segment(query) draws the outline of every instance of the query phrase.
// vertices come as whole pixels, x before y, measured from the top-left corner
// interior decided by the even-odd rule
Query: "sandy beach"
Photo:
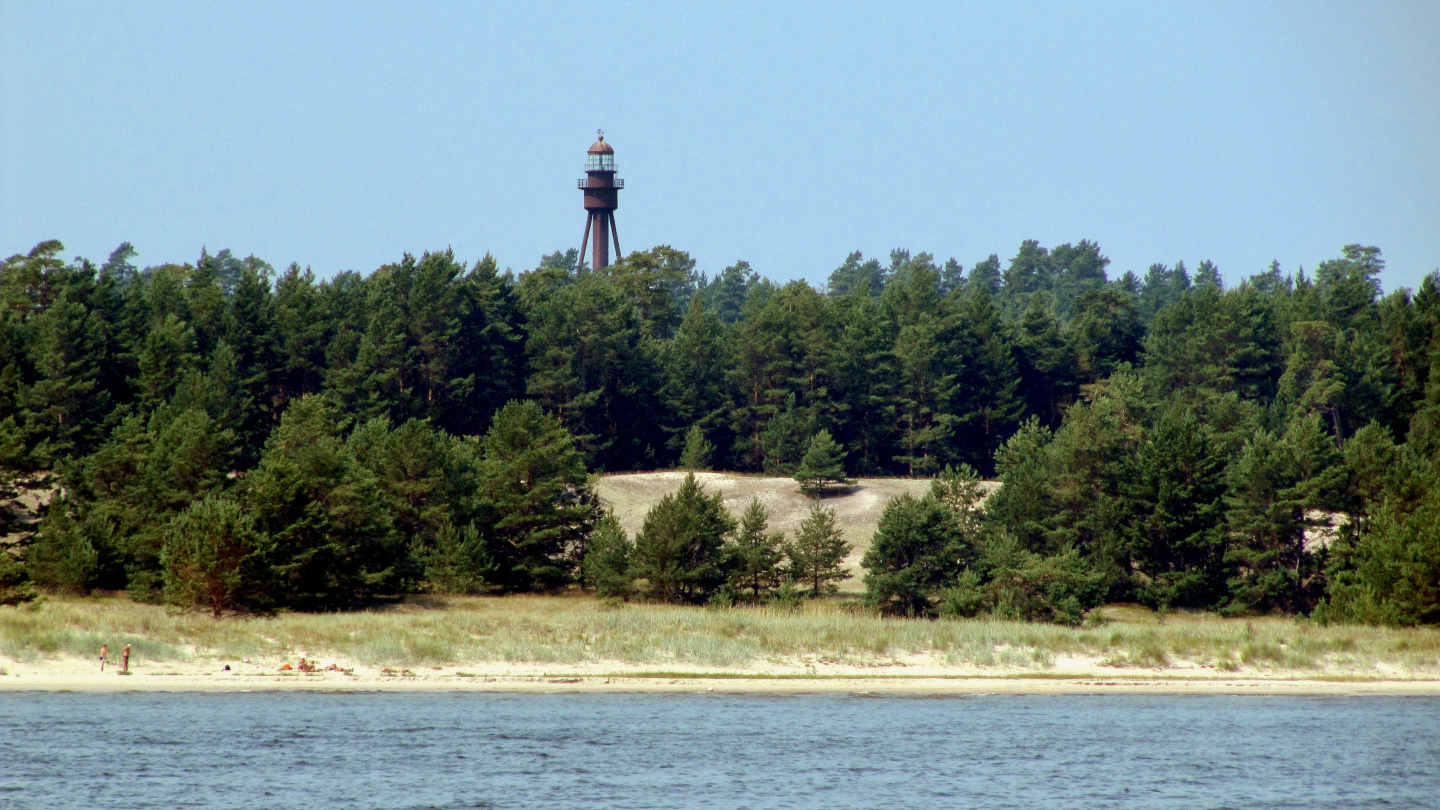
[[[772,694],[838,693],[895,695],[1034,694],[1147,694],[1362,695],[1440,695],[1440,678],[1304,677],[1242,673],[1189,672],[1120,669],[1100,670],[1077,661],[1075,666],[1044,672],[985,673],[959,668],[897,666],[862,672],[850,667],[767,667],[745,670],[662,669],[621,663],[577,666],[479,663],[473,665],[410,668],[343,666],[347,672],[282,670],[280,660],[248,662],[131,662],[131,674],[121,674],[114,659],[102,674],[96,662],[71,657],[27,663],[4,663],[0,692],[47,691],[318,691],[404,691],[765,693]]]

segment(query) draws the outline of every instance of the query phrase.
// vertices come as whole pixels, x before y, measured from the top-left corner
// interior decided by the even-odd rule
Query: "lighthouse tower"
[[[587,151],[586,176],[578,181],[578,187],[583,191],[587,220],[580,250],[580,258],[584,261],[587,242],[594,233],[593,252],[589,265],[596,270],[602,269],[610,264],[610,247],[612,236],[616,258],[620,257],[620,248],[614,218],[614,212],[618,206],[618,190],[624,188],[624,181],[615,177],[616,169],[613,149],[605,140],[602,130],[597,141]]]

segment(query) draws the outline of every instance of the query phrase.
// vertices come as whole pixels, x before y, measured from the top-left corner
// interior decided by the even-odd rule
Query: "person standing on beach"
[[[108,652],[108,644],[102,644],[102,646],[99,657],[100,663],[100,671],[103,672],[107,660]]]
[[[122,672],[128,675],[128,663],[131,651],[131,646],[127,643],[122,651]]]

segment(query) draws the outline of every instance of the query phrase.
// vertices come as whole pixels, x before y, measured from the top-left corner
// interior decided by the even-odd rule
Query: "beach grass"
[[[1064,669],[1062,658],[1085,659],[1119,670],[1177,671],[1181,664],[1220,671],[1347,677],[1440,677],[1440,629],[1321,625],[1308,620],[1282,617],[1224,618],[1209,614],[1155,613],[1139,607],[1109,606],[1100,610],[1093,625],[1079,628],[986,619],[922,620],[878,617],[845,600],[816,600],[794,611],[767,607],[712,608],[609,603],[582,596],[425,597],[357,612],[213,618],[209,615],[132,602],[124,596],[45,598],[34,604],[0,608],[0,659],[28,662],[64,656],[95,657],[102,642],[114,652],[128,643],[137,657],[157,662],[303,655],[340,658],[365,666],[410,667],[489,663],[714,667],[733,670],[804,663],[875,667],[917,664],[1036,674]]]

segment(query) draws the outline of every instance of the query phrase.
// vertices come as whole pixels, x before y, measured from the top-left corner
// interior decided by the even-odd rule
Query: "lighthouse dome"
[[[598,133],[600,138],[587,150],[587,156],[586,171],[615,171],[614,151],[610,144],[605,143],[603,131]]]

